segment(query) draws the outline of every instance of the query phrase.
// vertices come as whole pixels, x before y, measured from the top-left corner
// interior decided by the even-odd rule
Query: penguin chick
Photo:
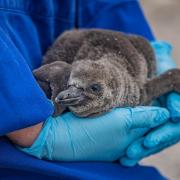
[[[180,70],[175,69],[167,72],[158,77],[155,77],[155,58],[153,50],[147,40],[139,36],[129,35],[129,36],[119,32],[107,30],[93,29],[88,30],[76,30],[66,32],[59,37],[44,57],[44,64],[41,68],[37,70],[35,75],[38,81],[39,75],[36,73],[39,72],[43,78],[48,79],[48,85],[53,95],[52,99],[57,107],[66,106],[76,115],[82,117],[95,116],[106,112],[115,107],[121,107],[143,105],[148,104],[151,100],[160,96],[163,94],[173,90],[180,92]],[[56,67],[55,62],[62,62],[63,60],[66,77],[66,81],[62,82],[64,71],[62,68],[54,72],[52,67]],[[53,76],[51,76],[43,71],[45,65],[47,72],[53,71]],[[56,116],[60,113],[57,109]],[[65,88],[56,88],[62,86]],[[43,89],[48,89],[47,87]]]
[[[106,112],[115,107],[134,106],[140,104],[140,91],[137,84],[133,79],[121,66],[117,66],[116,62],[112,63],[112,58],[114,59],[118,58],[111,55],[105,55],[101,57],[98,61],[86,60],[85,62],[81,61],[74,62],[72,65],[72,69],[70,75],[68,83],[68,89],[59,93],[56,99],[56,102],[68,106],[71,111],[77,115],[83,117],[91,116],[95,116],[104,112]]]
[[[108,111],[115,107],[126,107],[128,106],[133,107],[139,105],[145,105],[149,104],[152,100],[162,95],[163,94],[173,90],[180,92],[180,70],[175,69],[167,72],[157,78],[155,78],[148,80],[143,84],[141,84],[134,79],[123,67],[119,66],[115,63],[112,63],[112,58],[116,59],[116,57],[106,55],[97,61],[88,60],[84,62],[82,61],[78,61],[72,64],[72,69],[68,83],[68,88],[57,95],[56,99],[55,99],[57,103],[62,104],[66,106],[76,115],[81,117],[85,117],[96,116]]]

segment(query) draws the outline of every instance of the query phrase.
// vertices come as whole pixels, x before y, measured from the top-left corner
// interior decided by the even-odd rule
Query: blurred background
[[[148,20],[157,39],[165,40],[171,43],[174,47],[173,56],[176,61],[178,67],[180,68],[180,48],[179,50],[180,44],[180,0],[140,0],[141,4],[143,8],[145,14]],[[150,157],[142,161],[142,164],[148,165],[152,165],[158,167],[159,170],[170,179],[175,180],[180,180],[180,143],[177,145],[173,146],[173,147],[158,154]]]

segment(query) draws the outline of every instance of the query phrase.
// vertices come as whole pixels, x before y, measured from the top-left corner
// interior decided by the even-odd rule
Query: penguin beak
[[[85,97],[83,93],[83,89],[75,87],[76,86],[70,86],[68,89],[63,91],[59,93],[55,99],[55,102],[58,103],[59,103],[66,106],[70,106],[79,104],[80,102],[84,100]]]

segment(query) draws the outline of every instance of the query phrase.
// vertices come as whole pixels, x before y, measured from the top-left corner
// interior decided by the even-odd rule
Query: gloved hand
[[[157,107],[139,107],[135,108],[120,108],[114,109],[110,112],[98,117],[92,118],[79,118],[75,116],[69,112],[62,115],[56,118],[49,117],[45,122],[40,134],[34,143],[30,148],[25,148],[20,150],[37,157],[50,160],[69,161],[112,161],[117,160],[120,156],[124,155],[125,150],[130,143],[139,137],[141,137],[151,128],[158,126],[167,122],[169,117],[169,113],[166,109]]]
[[[126,155],[120,160],[123,165],[128,166],[133,166],[139,161],[145,157],[150,156],[148,155],[154,154],[180,141],[180,95],[173,92],[161,98],[161,103],[163,103],[163,106],[166,106],[170,112],[170,117],[171,117],[170,121],[163,125],[151,131],[144,137],[142,137],[138,139],[129,146],[127,150]],[[174,68],[176,67],[171,55],[172,49],[172,48],[168,43],[161,41],[157,41],[152,43],[152,47],[154,48],[156,54],[157,62],[157,71],[158,75],[164,72],[169,69]]]
[[[159,75],[170,69],[176,68],[176,65],[172,57],[172,46],[168,43],[164,41],[155,41],[151,43],[156,55],[156,59],[157,75]],[[172,92],[160,98],[161,104],[163,106],[167,107],[171,114],[171,120],[175,122],[176,122],[180,121],[180,95]]]

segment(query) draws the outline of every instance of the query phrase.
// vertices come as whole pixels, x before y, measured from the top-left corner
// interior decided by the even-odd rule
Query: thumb
[[[167,109],[158,107],[144,106],[140,106],[138,107],[132,108],[128,108],[129,112],[128,124],[130,124],[130,129],[139,128],[152,128],[160,125],[166,122],[167,122],[170,117],[169,112]]]

